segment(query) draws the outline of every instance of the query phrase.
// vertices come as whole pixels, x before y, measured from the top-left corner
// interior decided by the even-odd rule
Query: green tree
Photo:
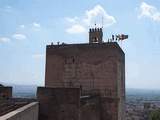
[[[149,116],[149,120],[160,120],[160,109],[156,110],[155,110],[151,112],[150,112]]]

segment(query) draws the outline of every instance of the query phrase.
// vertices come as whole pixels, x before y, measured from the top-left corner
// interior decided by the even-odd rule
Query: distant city
[[[159,109],[160,107],[160,90],[149,90],[143,89],[127,88],[126,91],[126,120],[139,120],[144,119],[145,115],[146,117],[148,116],[148,112],[146,112],[145,107],[144,109],[146,103],[150,103],[151,108],[148,108],[149,110],[152,109],[152,110]],[[14,85],[13,88],[13,97],[24,98],[36,98],[36,91],[37,86],[25,85]]]

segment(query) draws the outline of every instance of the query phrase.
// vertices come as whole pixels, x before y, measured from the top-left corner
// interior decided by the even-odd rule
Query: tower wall
[[[113,109],[117,110],[117,119],[119,120],[124,120],[124,111],[125,89],[125,59],[123,51],[121,49],[117,43],[111,42],[110,43],[92,44],[79,44],[57,45],[51,45],[47,46],[46,57],[46,68],[45,85],[46,87],[59,88],[77,88],[75,87],[82,89],[81,94],[84,95],[95,93],[96,95],[97,93],[103,97],[109,97],[115,100],[116,100],[113,104]],[[114,116],[116,112],[112,112],[112,116]],[[104,101],[104,104],[108,103],[106,99],[106,103]]]
[[[103,35],[102,28],[93,28],[89,30],[89,43],[102,43],[103,41],[102,42],[103,38]]]

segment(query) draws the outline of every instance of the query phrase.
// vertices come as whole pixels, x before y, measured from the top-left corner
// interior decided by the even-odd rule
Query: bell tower
[[[102,28],[98,28],[94,27],[96,28],[90,28],[89,31],[89,43],[102,43],[103,39],[103,33]]]

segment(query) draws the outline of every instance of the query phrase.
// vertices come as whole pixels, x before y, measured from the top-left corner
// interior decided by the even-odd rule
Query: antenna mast
[[[103,28],[104,22],[103,18],[104,19],[102,15],[102,30]]]

